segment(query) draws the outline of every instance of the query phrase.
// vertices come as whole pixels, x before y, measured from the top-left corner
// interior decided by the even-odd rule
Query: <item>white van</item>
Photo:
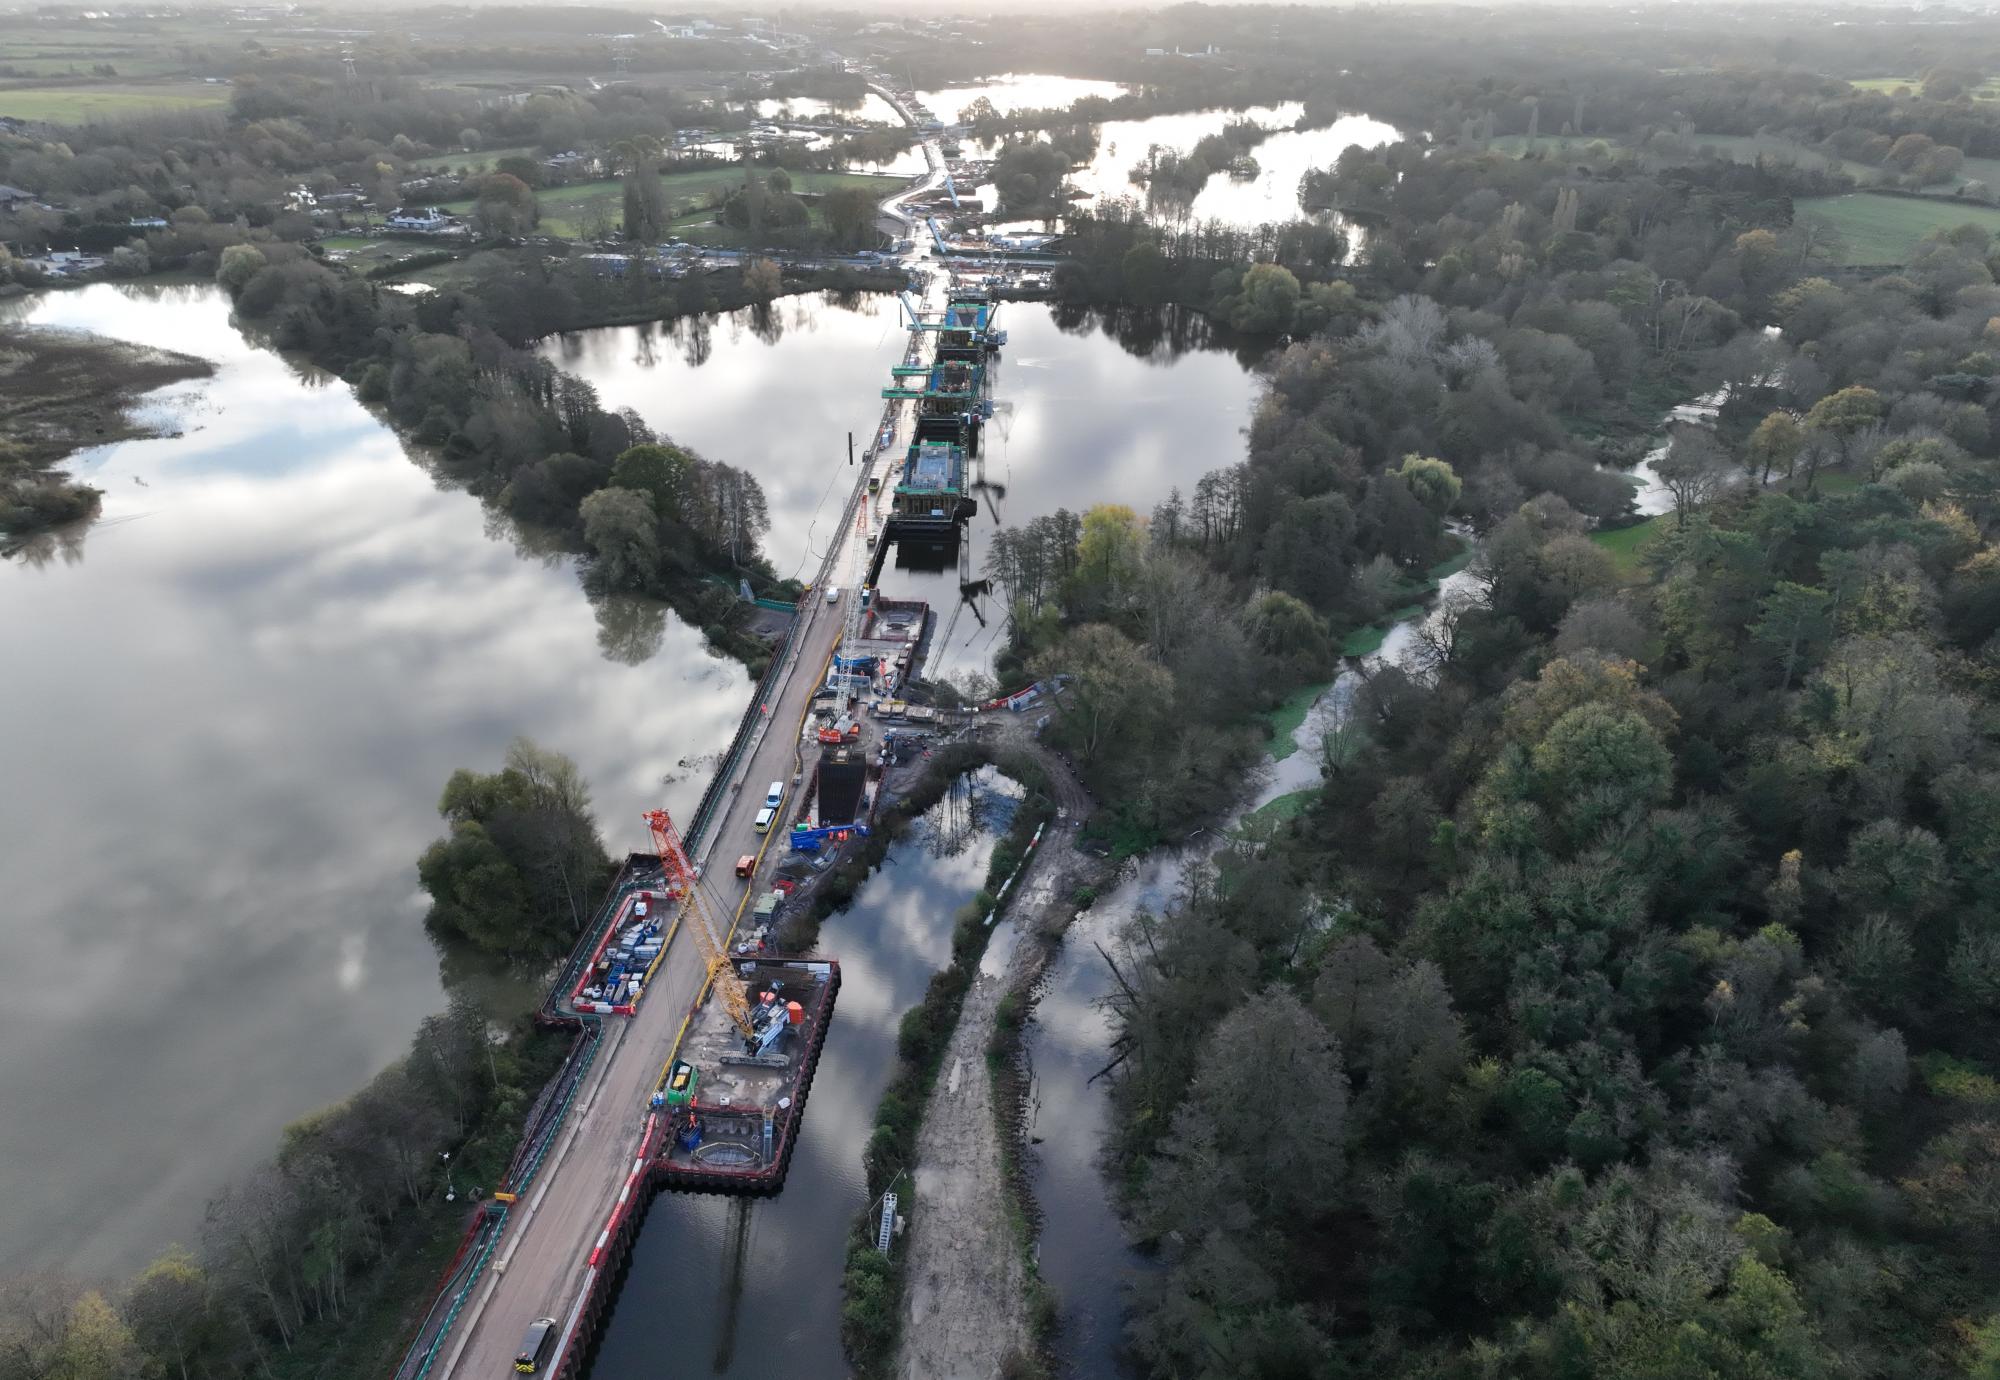
[[[841,593],[841,588],[838,586],[828,586],[826,593],[826,601],[829,605],[838,603]]]
[[[768,832],[776,814],[775,808],[768,807],[763,809],[756,815],[753,827],[758,834],[764,834]]]
[[[774,781],[769,784],[764,802],[765,808],[776,809],[781,803],[785,787],[783,781]]]

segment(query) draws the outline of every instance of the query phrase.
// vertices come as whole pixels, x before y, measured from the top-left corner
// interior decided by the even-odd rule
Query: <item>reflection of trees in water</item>
[[[553,569],[563,562],[580,554],[572,535],[559,529],[521,522],[502,509],[488,506],[482,508],[484,534],[490,541],[507,543],[520,559],[534,562],[545,569]]]
[[[965,774],[953,779],[942,797],[929,813],[929,851],[936,857],[951,857],[962,853],[982,830],[990,811],[990,805],[977,774]]]
[[[775,345],[784,337],[785,325],[782,312],[769,303],[762,303],[749,308],[747,326],[752,336],[768,345]]]
[[[604,595],[592,599],[598,626],[598,647],[607,659],[627,666],[638,666],[652,659],[663,647],[669,610],[663,602],[633,595]]]
[[[1111,307],[1059,302],[1050,306],[1052,322],[1065,334],[1087,336],[1099,332],[1113,340],[1128,353],[1151,363],[1168,364],[1191,352],[1231,350],[1247,368],[1257,363],[1268,350],[1268,342],[1251,341],[1218,325],[1207,315],[1182,306],[1140,307]]]
[[[0,548],[0,559],[18,560],[26,567],[34,569],[44,568],[59,560],[66,567],[82,562],[84,536],[92,524],[85,521],[19,538]]]
[[[638,326],[635,331],[633,346],[634,351],[633,358],[634,363],[643,368],[650,369],[656,366],[659,358],[658,353],[659,333],[655,328],[655,323],[647,322]]]
[[[685,319],[688,325],[681,333],[684,357],[690,367],[698,368],[707,362],[713,353],[712,316],[702,315]]]

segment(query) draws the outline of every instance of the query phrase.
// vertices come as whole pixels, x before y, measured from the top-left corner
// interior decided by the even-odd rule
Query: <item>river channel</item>
[[[587,774],[612,852],[642,844],[641,808],[693,809],[707,773],[677,764],[725,742],[750,692],[745,675],[657,605],[615,605],[601,624],[568,559],[519,547],[472,496],[450,489],[344,386],[244,339],[216,288],[103,285],[0,302],[5,318],[80,329],[205,356],[219,371],[148,402],[183,434],[85,451],[71,467],[105,491],[102,519],[71,541],[40,543],[0,564],[0,639],[8,672],[0,748],[9,776],[0,804],[0,940],[10,982],[0,1036],[0,1270],[53,1262],[87,1275],[123,1271],[174,1239],[194,1243],[205,1199],[272,1151],[283,1123],[345,1097],[406,1048],[420,1017],[442,1005],[437,955],[424,931],[414,858],[440,829],[435,800],[455,767],[495,768],[516,733],[570,753]]]

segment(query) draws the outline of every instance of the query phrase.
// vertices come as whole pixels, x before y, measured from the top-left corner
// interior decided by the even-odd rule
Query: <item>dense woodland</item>
[[[1423,157],[1351,155],[1326,178],[1372,209],[1361,275],[1320,288],[1263,274],[1301,335],[1276,359],[1244,460],[1139,519],[1113,508],[1042,520],[995,543],[992,572],[1019,600],[1016,653],[1028,668],[1078,677],[1058,731],[1109,806],[1118,846],[1177,836],[1231,783],[1244,705],[1328,673],[1332,638],[1406,601],[1450,543],[1445,518],[1477,542],[1472,593],[1440,611],[1407,664],[1371,666],[1322,744],[1327,780],[1298,818],[1227,845],[1168,914],[1136,921],[1120,956],[1119,1157],[1135,1225],[1161,1262],[1141,1285],[1129,1341],[1147,1373],[1165,1376],[1525,1375],[1558,1377],[1990,1374],[2000,1359],[2000,1279],[1995,1278],[2000,949],[1989,898],[2000,771],[1994,740],[2000,587],[1991,384],[2000,319],[1991,242],[1971,227],[1933,237],[1900,274],[1831,278],[1789,215],[1797,169],[1641,162],[1601,149],[1517,161],[1470,142]],[[1153,229],[1113,217],[1071,279],[1078,296],[1201,299],[1222,312],[1246,282]],[[1665,405],[1720,384],[1731,390],[1714,424],[1679,428],[1659,468],[1676,501],[1625,570],[1590,535],[1624,522],[1631,491],[1602,465],[1632,460]]]

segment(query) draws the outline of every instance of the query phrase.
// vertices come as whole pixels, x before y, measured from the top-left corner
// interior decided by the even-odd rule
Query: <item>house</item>
[[[26,262],[32,267],[51,277],[62,278],[77,277],[102,268],[107,260],[101,256],[85,254],[78,250],[52,250],[37,258],[29,258]]]
[[[0,211],[7,211],[25,209],[34,204],[35,199],[32,194],[16,187],[0,184]]]
[[[169,228],[169,222],[164,218],[155,216],[133,217],[128,219],[128,227],[133,229],[144,230],[165,229]]]
[[[453,226],[453,219],[445,215],[435,207],[401,208],[387,216],[387,226],[390,230],[418,233],[437,233]]]

